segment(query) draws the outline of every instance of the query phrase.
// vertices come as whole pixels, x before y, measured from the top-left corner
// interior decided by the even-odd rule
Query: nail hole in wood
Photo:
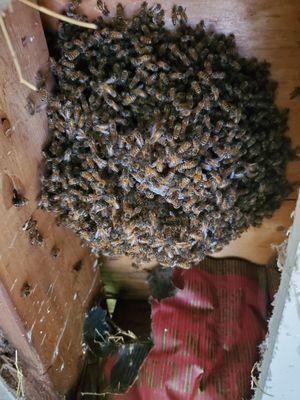
[[[32,288],[30,284],[26,281],[25,281],[21,289],[21,297],[26,298],[31,294]]]
[[[27,204],[28,202],[28,200],[19,192],[15,189],[13,189],[13,193],[12,202],[13,206],[17,208],[21,207]]]
[[[23,47],[28,47],[26,46],[34,41],[34,36],[32,35],[28,36],[23,36],[21,39],[21,40]]]
[[[54,245],[51,250],[50,252],[51,258],[55,259],[58,258],[58,257],[60,253],[60,249],[55,245]]]
[[[25,189],[24,186],[18,177],[14,175],[9,175],[3,171],[1,179],[1,188],[3,200],[3,203],[6,209],[8,209],[13,206],[18,207],[25,205],[28,201],[24,196]]]
[[[1,130],[6,137],[7,137],[11,136],[12,132],[11,126],[10,122],[5,113],[4,113],[0,111],[0,126]]]
[[[79,272],[81,269],[83,265],[83,261],[81,260],[77,261],[73,266],[73,270],[77,272]]]

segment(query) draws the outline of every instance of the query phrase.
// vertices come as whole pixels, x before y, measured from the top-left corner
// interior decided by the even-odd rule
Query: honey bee
[[[114,98],[118,95],[117,94],[113,87],[111,87],[113,86],[106,83],[104,83],[100,85],[100,87],[103,91],[105,93],[109,95]]]
[[[135,139],[136,142],[139,148],[142,148],[143,147],[145,143],[141,133],[137,130],[134,130],[132,134]]]
[[[169,168],[173,168],[178,166],[178,165],[182,163],[182,160],[176,153],[172,152],[168,152],[168,164]]]
[[[169,47],[171,51],[172,54],[176,57],[180,59],[181,59],[182,55],[176,44],[174,44],[174,43],[169,46]]]
[[[190,149],[192,145],[191,144],[190,142],[186,142],[182,144],[181,144],[178,149],[178,152],[179,154],[184,153]]]
[[[108,16],[110,13],[110,12],[106,4],[103,0],[97,0],[97,6],[100,11],[101,11],[104,16]]]
[[[117,167],[116,163],[111,160],[109,160],[107,164],[107,167],[112,171],[116,173],[118,173],[119,172],[119,168]]]
[[[106,95],[104,95],[104,99],[107,105],[112,108],[115,112],[118,112],[120,109],[118,105],[110,98]]]
[[[223,121],[219,120],[218,120],[215,127],[215,131],[216,133],[220,133],[221,130],[223,126]]]
[[[93,180],[93,176],[90,172],[86,171],[82,171],[80,174],[82,178],[89,182],[92,182]]]
[[[217,185],[221,185],[222,181],[222,178],[219,174],[215,173],[216,174],[212,174],[212,176],[215,181]]]
[[[229,113],[231,109],[231,107],[229,103],[223,100],[221,101],[220,102],[220,106],[224,111]]]
[[[178,112],[183,116],[186,117],[190,115],[192,111],[192,110],[189,105],[188,103],[180,103],[177,108]]]
[[[66,53],[66,58],[70,61],[74,61],[81,53],[78,49],[75,49]]]
[[[296,86],[290,94],[290,100],[296,99],[295,98],[300,96],[300,87],[298,86]]]
[[[211,86],[211,89],[212,97],[214,101],[218,101],[219,97],[219,90],[216,86],[212,85],[214,86]]]
[[[165,99],[166,97],[161,93],[163,92],[157,91],[155,93],[155,97],[158,101],[162,102],[166,100]]]
[[[160,68],[165,71],[169,71],[170,70],[170,66],[165,62],[161,60],[160,61],[156,61],[158,62],[156,63],[158,67],[159,68]]]
[[[150,14],[154,15],[160,12],[162,8],[161,5],[162,4],[157,3],[155,4],[154,4],[149,8]]]
[[[79,81],[82,77],[82,73],[79,71],[72,70],[68,69],[65,69],[65,74],[71,81],[75,81],[77,80]],[[72,88],[72,86],[71,85],[70,88],[70,92]],[[67,88],[66,84],[65,87],[66,88]]]
[[[81,129],[85,126],[86,118],[84,114],[81,114],[78,122],[78,128]]]
[[[162,121],[157,121],[159,122],[154,123],[151,128],[150,131],[151,135],[150,136],[150,144],[153,144],[157,142],[161,137],[164,131],[163,125]]]
[[[181,129],[181,124],[177,123],[178,124],[175,124],[173,132],[173,135],[174,139],[178,139],[180,135],[182,128]]]
[[[73,62],[69,61],[66,59],[64,60],[63,60],[61,64],[66,68],[74,70],[75,68],[75,64]]]
[[[195,94],[200,94],[201,92],[201,88],[199,84],[199,82],[195,81],[194,80],[191,84],[192,89],[197,93]]]
[[[191,57],[194,61],[197,61],[198,59],[198,54],[195,48],[192,47],[188,49],[188,52]]]
[[[203,122],[205,126],[208,130],[211,130],[212,127],[211,122],[209,115],[206,114],[203,118]]]
[[[176,5],[173,5],[171,15],[171,19],[174,26],[175,26],[178,20],[178,16],[177,7]]]
[[[13,189],[13,193],[12,202],[13,206],[18,208],[23,206],[27,204],[28,202],[28,200],[20,193],[15,189]]]
[[[128,93],[126,93],[125,97],[123,99],[123,105],[127,106],[130,105],[135,102],[136,98],[136,95]]]
[[[176,89],[173,87],[171,87],[168,92],[168,97],[170,101],[174,101],[176,94]]]
[[[120,3],[118,3],[116,7],[116,19],[120,22],[124,22],[125,18],[125,14],[123,5]]]
[[[230,113],[230,118],[233,119],[234,123],[237,124],[239,123],[242,118],[242,114],[241,109],[234,109],[232,110],[231,108]]]
[[[39,232],[37,228],[37,221],[30,217],[25,223],[22,228],[24,231],[28,232],[30,243],[35,246],[42,246],[44,242],[42,235]]]
[[[133,88],[132,93],[134,93],[135,96],[143,98],[146,98],[146,92],[140,87],[134,89]]]
[[[111,31],[110,34],[110,39],[115,40],[119,40],[123,38],[123,33],[118,31]]]
[[[147,77],[146,84],[150,87],[149,89],[150,91],[153,90],[155,94],[155,90],[152,88],[151,87],[157,80],[157,76],[158,78],[157,74],[154,73]]]
[[[201,146],[205,146],[208,142],[210,138],[210,133],[208,131],[204,131],[200,138],[199,143]]]
[[[196,184],[200,182],[202,179],[202,174],[201,170],[198,170],[194,173],[193,178],[195,184],[196,182]]]
[[[201,100],[201,102],[200,100],[194,110],[194,111],[196,114],[200,114],[204,108],[205,109],[206,109],[206,105],[205,100]]]
[[[208,72],[206,71],[199,71],[197,75],[200,81],[201,81],[205,84],[207,85],[210,84],[210,76]]]
[[[232,61],[231,64],[232,68],[236,70],[237,71],[239,71],[241,68],[240,64],[236,61]]]
[[[184,74],[179,72],[174,72],[170,74],[169,77],[172,80],[182,80],[184,78]]]
[[[179,185],[180,189],[184,189],[188,187],[189,187],[190,183],[191,185],[191,180],[189,178],[185,177],[181,179],[179,183]]]
[[[159,26],[162,26],[164,23],[164,18],[165,12],[162,8],[160,11],[156,13],[154,19],[155,19],[155,23]]]
[[[181,172],[182,171],[195,168],[198,164],[199,163],[195,160],[188,160],[190,161],[186,161],[181,164],[178,170]]]
[[[93,159],[93,161],[101,171],[103,169],[107,166],[107,161],[103,159],[102,159],[98,156],[94,156]]]
[[[225,79],[226,74],[224,73],[226,72],[214,72],[211,74],[211,78],[217,80],[221,80]]]
[[[187,23],[187,18],[186,9],[181,6],[178,6],[177,8],[177,12],[180,17],[182,23]]]
[[[134,61],[136,65],[141,65],[143,64],[150,63],[151,59],[152,59],[151,55],[147,54],[141,56],[135,59],[137,60]]]

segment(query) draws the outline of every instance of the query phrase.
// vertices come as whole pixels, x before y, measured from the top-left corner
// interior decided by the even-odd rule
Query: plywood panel
[[[76,236],[65,229],[56,226],[54,217],[37,209],[37,200],[40,188],[39,183],[41,168],[42,149],[47,137],[47,119],[45,108],[35,111],[33,116],[28,111],[28,97],[31,91],[19,83],[13,64],[2,34],[0,34],[0,218],[1,224],[0,247],[0,277],[4,293],[8,294],[22,326],[24,337],[28,346],[37,357],[30,357],[28,351],[23,354],[27,361],[33,363],[40,359],[40,375],[47,374],[57,390],[64,393],[75,380],[80,369],[82,360],[81,336],[84,313],[95,293],[99,291],[100,280],[97,268],[92,268],[95,261],[86,248],[81,247],[80,242]],[[7,15],[5,21],[21,63],[23,73],[27,80],[34,83],[37,71],[48,66],[48,51],[38,13],[17,2],[13,2],[13,13]],[[30,242],[28,233],[21,228],[30,216],[37,221],[39,230],[44,240],[43,246],[33,246]],[[12,205],[13,188],[17,190],[29,200],[24,207],[17,208]],[[5,332],[12,333],[7,318],[1,318],[1,326]],[[54,245],[61,250],[55,259],[51,254]],[[18,348],[24,348],[14,335],[13,344]],[[6,310],[2,302],[0,306],[0,314],[5,315]],[[35,101],[38,107],[41,103],[38,96]]]

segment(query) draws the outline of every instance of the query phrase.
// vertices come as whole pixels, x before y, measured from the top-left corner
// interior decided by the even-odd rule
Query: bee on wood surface
[[[13,189],[13,193],[12,202],[13,206],[17,208],[21,207],[27,204],[28,202],[28,200],[21,194],[15,189]]]
[[[110,13],[110,12],[106,4],[103,0],[97,0],[97,6],[100,11],[101,11],[104,16],[108,16]]]
[[[186,24],[187,22],[187,18],[186,9],[181,6],[178,6],[177,9],[177,15],[179,16],[180,20],[180,22]]]
[[[174,26],[175,26],[178,21],[178,14],[177,7],[178,9],[177,5],[173,5],[171,15],[172,22]]]
[[[37,228],[37,221],[30,217],[25,223],[22,228],[22,229],[28,233],[29,239],[31,244],[35,246],[41,246],[45,243],[44,242],[42,235],[39,232]]]

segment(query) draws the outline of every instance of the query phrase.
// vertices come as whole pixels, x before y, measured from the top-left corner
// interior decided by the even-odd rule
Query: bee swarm
[[[147,261],[155,259],[163,265],[186,267],[223,247],[252,225],[259,226],[264,216],[269,218],[290,190],[285,177],[285,168],[291,153],[289,140],[284,136],[287,125],[287,110],[280,111],[274,103],[276,85],[270,78],[268,63],[241,57],[238,53],[233,35],[227,36],[206,30],[202,21],[194,28],[187,25],[183,7],[173,7],[172,20],[176,29],[168,31],[164,26],[164,13],[159,4],[149,8],[144,2],[139,10],[132,18],[125,18],[123,7],[119,3],[115,17],[109,20],[97,19],[98,30],[93,31],[61,23],[58,35],[57,50],[52,63],[52,70],[57,82],[56,92],[49,101],[48,114],[51,139],[45,151],[45,174],[42,181],[41,208],[58,213],[59,222],[77,232],[95,254],[115,255],[128,254],[138,261]],[[77,15],[72,6],[68,15]]]

